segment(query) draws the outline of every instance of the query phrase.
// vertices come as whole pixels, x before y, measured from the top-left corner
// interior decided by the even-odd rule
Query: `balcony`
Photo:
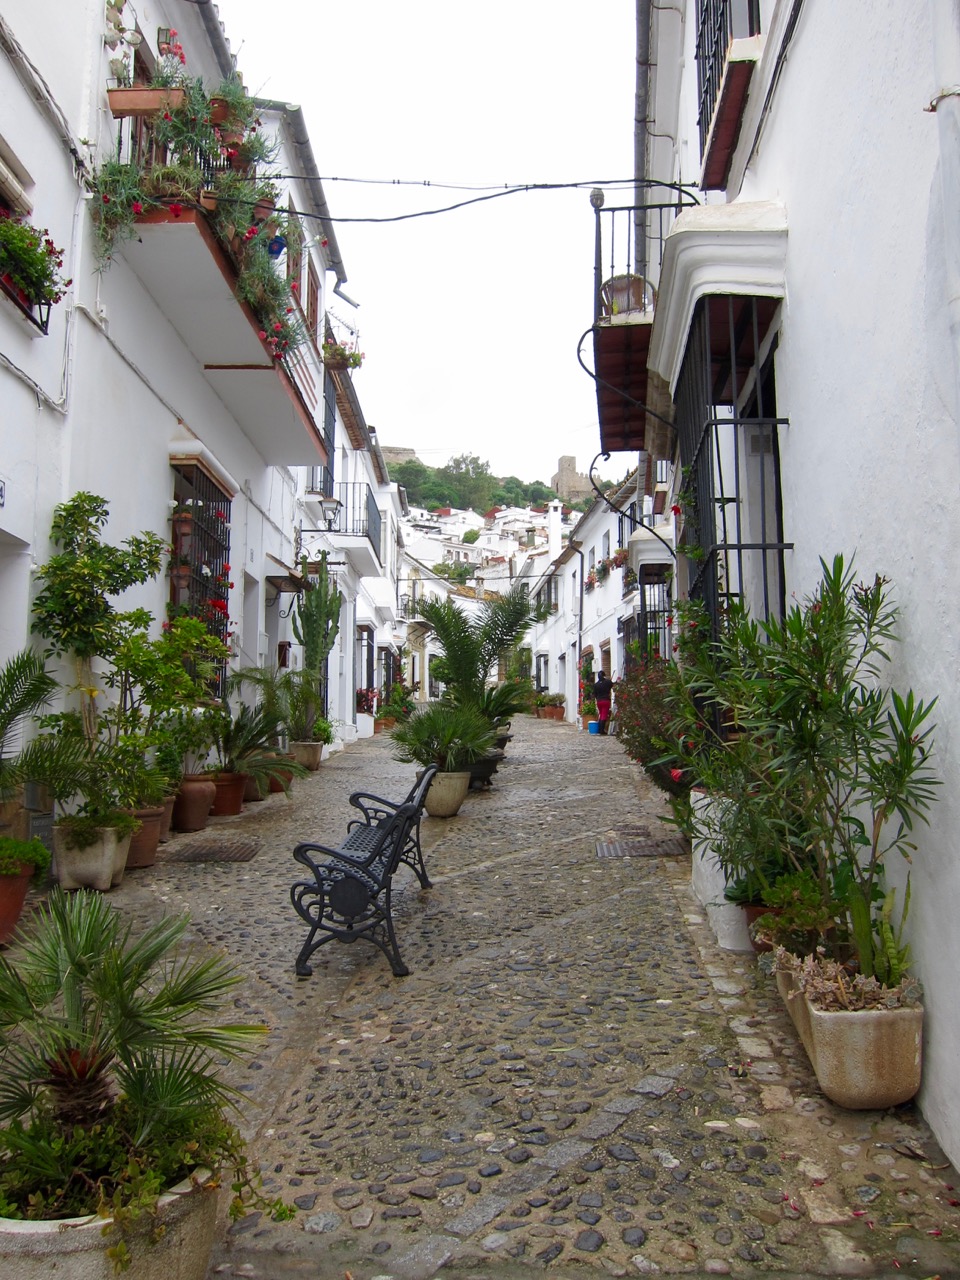
[[[665,239],[677,214],[698,202],[691,191],[657,184],[651,187],[651,194],[661,193],[665,199],[632,206],[604,208],[600,199],[595,205],[595,278],[594,363],[601,448],[604,453],[645,450],[657,457],[666,457],[669,449],[670,390],[658,378],[649,376],[647,361],[656,306],[656,290]]]
[[[362,482],[343,482],[333,485],[333,495],[340,500],[340,508],[328,527],[329,536],[337,550],[344,554],[360,577],[377,576],[382,572],[381,546],[382,532],[382,517],[370,486]]]
[[[725,189],[734,152],[736,148],[751,81],[763,47],[758,0],[699,0],[696,52],[699,100],[699,123],[702,163],[701,186],[704,190]]]
[[[309,465],[327,460],[323,436],[311,409],[314,375],[309,354],[299,350],[283,361],[275,360],[264,340],[259,339],[260,324],[248,305],[238,300],[234,292],[237,273],[232,260],[209,227],[202,209],[183,206],[177,217],[169,208],[146,213],[138,219],[138,239],[123,245],[124,258],[202,368],[204,376],[266,462],[279,465]]]

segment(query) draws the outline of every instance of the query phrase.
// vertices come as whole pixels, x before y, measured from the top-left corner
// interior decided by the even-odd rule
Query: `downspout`
[[[955,412],[960,420],[960,14],[955,0],[930,0],[930,7],[936,91],[927,109],[936,114],[940,141],[940,172],[944,225],[944,262],[947,305],[957,396]]]
[[[651,13],[652,0],[636,0],[636,68],[634,146],[635,207],[642,204],[642,184],[646,176],[648,129]],[[647,272],[646,227],[638,207],[635,216],[634,232],[636,273],[646,279]]]
[[[578,693],[581,668],[582,656],[583,615],[584,601],[584,572],[585,562],[582,544],[575,543],[571,535],[570,546],[578,556],[580,562],[579,585],[578,620],[577,653],[577,671]]]

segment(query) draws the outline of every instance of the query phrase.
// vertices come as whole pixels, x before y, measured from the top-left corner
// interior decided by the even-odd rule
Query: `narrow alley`
[[[960,1275],[960,1183],[911,1105],[887,1113],[840,1111],[822,1097],[771,980],[758,973],[754,959],[717,950],[689,890],[690,859],[662,817],[661,799],[615,742],[523,715],[490,791],[472,792],[454,820],[423,819],[423,847],[434,888],[424,892],[404,868],[393,901],[399,944],[411,976],[394,979],[382,954],[366,944],[324,947],[309,979],[297,980],[292,966],[304,932],[289,903],[293,845],[303,838],[334,842],[350,817],[348,795],[359,789],[399,798],[412,782],[413,767],[397,764],[385,736],[355,743],[294,789],[207,828],[205,842],[243,861],[189,862],[199,836],[175,836],[152,869],[130,872],[112,900],[138,917],[189,909],[196,943],[223,947],[245,974],[237,1014],[272,1028],[262,1052],[234,1075],[249,1101],[243,1126],[268,1188],[300,1209],[290,1222],[274,1223],[255,1212],[223,1231],[209,1275],[253,1277],[430,1277],[440,1270],[521,1276],[534,1267],[552,1276],[661,1274],[944,1277]]]

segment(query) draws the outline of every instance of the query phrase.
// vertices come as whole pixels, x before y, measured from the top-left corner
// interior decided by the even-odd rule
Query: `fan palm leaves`
[[[418,615],[431,626],[442,651],[444,678],[450,700],[463,704],[480,705],[490,675],[501,658],[516,645],[536,616],[536,611],[524,589],[519,585],[502,595],[484,602],[477,616],[472,619],[450,599],[421,601]]]
[[[224,1102],[230,1091],[217,1079],[216,1061],[239,1056],[264,1028],[221,1021],[217,1015],[224,997],[240,979],[220,956],[174,953],[187,929],[188,917],[162,919],[134,937],[132,926],[98,894],[84,891],[70,897],[56,889],[22,936],[16,964],[0,956],[0,1120],[13,1121],[51,1112],[62,1123],[89,1127],[123,1095],[135,1108],[141,1128],[172,1112]]]

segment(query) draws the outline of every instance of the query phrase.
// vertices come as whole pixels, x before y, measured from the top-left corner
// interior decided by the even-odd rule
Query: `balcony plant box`
[[[131,117],[148,117],[157,115],[163,112],[172,112],[184,106],[186,99],[186,90],[178,87],[164,87],[156,88],[144,85],[133,85],[108,88],[107,93],[110,110],[115,119]]]

